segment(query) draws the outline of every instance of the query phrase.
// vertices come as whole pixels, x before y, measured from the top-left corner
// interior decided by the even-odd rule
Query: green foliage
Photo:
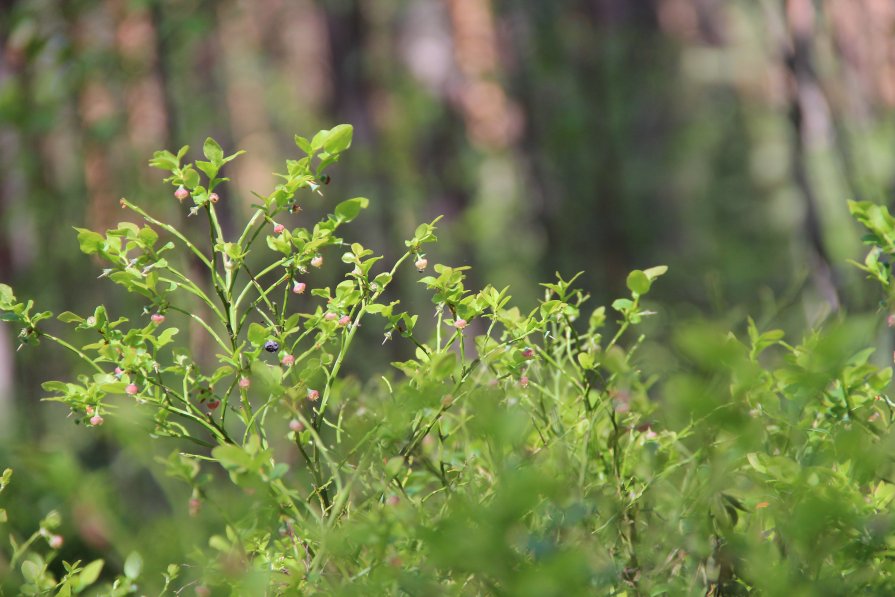
[[[161,464],[170,477],[189,486],[193,515],[207,502],[223,513],[216,532],[196,538],[189,553],[174,553],[166,570],[149,570],[139,552],[128,554],[117,577],[104,576],[104,561],[64,563],[62,575],[49,570],[57,555],[37,548],[42,537],[52,549],[59,516],[51,513],[28,539],[11,538],[10,575],[4,586],[29,594],[73,594],[98,584],[97,594],[164,593],[194,586],[232,594],[621,595],[700,594],[891,594],[894,498],[891,370],[871,363],[872,322],[858,318],[837,322],[791,346],[780,330],[760,330],[751,319],[740,336],[700,322],[682,327],[672,335],[683,365],[661,380],[651,374],[639,327],[652,312],[644,302],[666,266],[633,271],[626,280],[630,295],[585,311],[589,296],[569,279],[545,283],[543,298],[527,313],[513,304],[507,288],[467,289],[466,268],[435,263],[429,276],[422,246],[436,242],[436,222],[420,225],[405,243],[407,251],[387,267],[374,251],[336,236],[369,205],[366,198],[348,199],[314,226],[290,228],[275,221],[297,211],[305,193],[321,193],[324,172],[351,144],[352,127],[341,125],[295,142],[307,157],[288,161],[280,184],[262,202],[237,238],[225,238],[211,194],[227,158],[214,140],[204,142],[205,161],[183,163],[188,151],[157,152],[150,163],[171,173],[165,180],[192,197],[191,213],[206,215],[209,239],[192,238],[122,199],[146,224],[123,223],[103,234],[78,228],[81,250],[106,262],[102,275],[144,300],[147,323],[114,316],[101,305],[90,314],[61,313],[56,320],[73,328],[70,341],[51,334],[42,314],[0,285],[2,319],[19,326],[22,345],[49,339],[78,357],[91,372],[43,384],[49,400],[62,403],[89,432],[140,417],[147,442],[173,438],[178,447]],[[342,373],[347,354],[375,350],[357,335],[359,327],[382,325],[386,341],[403,342],[412,356],[379,377],[362,382]],[[895,221],[875,205],[852,204],[856,217],[870,228],[871,255],[862,267],[889,290],[892,271],[879,265],[895,252]],[[407,313],[387,291],[399,276],[416,276],[432,297],[435,315]],[[213,347],[213,356],[189,351],[177,330],[191,328]],[[270,263],[256,272],[244,260],[264,235]],[[313,286],[324,261],[344,271],[335,287]],[[187,258],[203,265],[205,277],[187,275]]]

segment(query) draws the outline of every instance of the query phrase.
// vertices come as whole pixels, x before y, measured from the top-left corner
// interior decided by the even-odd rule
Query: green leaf
[[[351,198],[338,204],[335,209],[336,216],[344,222],[350,222],[359,214],[361,210],[367,208],[369,204],[369,199],[362,197]]]
[[[93,584],[99,576],[102,570],[104,562],[101,558],[92,562],[84,567],[78,578],[78,582],[76,592],[79,592]]]
[[[131,552],[125,561],[123,569],[126,576],[132,580],[136,580],[141,574],[143,566],[143,560],[141,556],[138,552]]]
[[[272,366],[260,361],[254,361],[251,366],[251,371],[256,383],[255,385],[262,393],[269,394],[277,394],[282,393],[282,388],[281,384],[283,372],[281,368],[277,366]]]
[[[171,171],[179,167],[179,159],[170,152],[166,150],[163,150],[154,152],[152,159],[149,160],[149,166],[164,170]]]
[[[333,154],[337,154],[349,148],[351,144],[353,136],[353,126],[349,124],[340,124],[330,130],[324,142],[324,148],[326,152]]]
[[[303,151],[307,154],[312,154],[313,150],[309,141],[304,137],[295,134],[294,138],[295,144]]]
[[[200,183],[200,178],[198,172],[191,167],[185,167],[182,172],[182,176],[184,183],[184,185],[190,189],[195,189]]]
[[[84,321],[84,318],[70,311],[61,312],[57,317],[58,320],[65,323],[80,323]]]
[[[213,138],[209,137],[205,140],[203,147],[203,152],[206,158],[215,165],[221,164],[223,159],[223,152],[221,147]]]
[[[78,241],[82,252],[89,255],[97,253],[103,249],[105,242],[105,238],[98,233],[88,229],[79,228],[74,228],[78,233]]]
[[[634,270],[627,276],[627,287],[634,293],[641,295],[646,294],[649,290],[651,283],[650,279],[645,272],[638,270]]]
[[[615,310],[620,312],[624,312],[629,309],[633,306],[633,302],[629,299],[620,298],[614,301],[611,306]]]
[[[260,346],[266,342],[269,336],[267,328],[257,323],[254,322],[250,324],[247,334],[249,340],[253,345]]]
[[[648,278],[652,281],[659,277],[663,275],[668,271],[668,267],[664,265],[658,265],[644,270],[644,272]]]

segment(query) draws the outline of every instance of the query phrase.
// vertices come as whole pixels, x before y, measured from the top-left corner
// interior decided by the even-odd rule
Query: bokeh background
[[[847,214],[846,199],[890,200],[895,182],[895,6],[890,0],[18,0],[2,0],[0,9],[0,280],[48,310],[86,312],[101,302],[119,312],[134,308],[78,249],[72,226],[103,229],[128,216],[117,205],[123,195],[171,221],[189,225],[159,173],[145,165],[152,150],[200,144],[210,134],[228,151],[248,150],[227,172],[234,182],[222,193],[227,222],[240,222],[258,193],[269,193],[284,159],[298,154],[292,139],[344,121],[355,125],[355,144],[335,170],[328,198],[368,196],[372,209],[352,226],[353,237],[379,252],[397,253],[417,223],[446,215],[429,261],[473,265],[470,287],[510,285],[521,305],[532,307],[541,292],[538,282],[584,270],[581,282],[600,302],[622,294],[627,271],[664,263],[672,268],[654,292],[667,321],[702,315],[740,324],[747,313],[791,330],[800,330],[837,311],[876,308],[847,259],[861,259],[860,233]],[[141,496],[176,492],[134,464],[150,458],[121,438],[98,441],[59,429],[64,412],[40,403],[40,380],[69,376],[73,362],[44,347],[18,352],[10,328],[0,327],[0,454],[33,472],[34,515],[57,506],[85,524],[75,533],[94,548],[127,527],[127,488]],[[403,290],[411,303],[424,300],[411,279]],[[325,203],[308,210],[307,221],[327,209]]]

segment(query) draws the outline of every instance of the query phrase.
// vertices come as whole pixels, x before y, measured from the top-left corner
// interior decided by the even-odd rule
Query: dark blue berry
[[[279,345],[276,341],[272,340],[268,340],[264,345],[264,349],[268,352],[273,353],[279,351]]]

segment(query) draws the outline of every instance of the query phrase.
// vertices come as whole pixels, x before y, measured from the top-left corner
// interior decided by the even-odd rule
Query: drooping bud
[[[218,203],[220,199],[218,194],[216,193],[211,193],[208,198],[211,203],[214,204]]]
[[[185,199],[189,197],[189,192],[185,189],[183,185],[180,185],[175,192],[174,195],[177,200],[182,203]]]
[[[90,420],[90,424],[94,426],[100,426],[102,425],[104,421],[103,417],[97,414],[93,416],[92,416]]]
[[[213,411],[219,407],[221,403],[220,399],[215,398],[206,402],[206,407],[207,407],[209,411]]]
[[[64,544],[64,540],[62,536],[57,534],[53,534],[48,539],[48,543],[51,548],[57,550],[61,548]]]
[[[302,294],[305,292],[306,288],[306,284],[303,282],[299,282],[295,281],[293,287],[292,292],[296,294]]]
[[[345,326],[349,324],[351,320],[349,316],[348,315],[344,315],[338,320],[338,324],[341,326]]]
[[[282,224],[278,223],[274,225],[274,229],[273,229],[275,234],[280,234],[284,232],[286,227]]]
[[[522,375],[520,378],[519,383],[522,388],[524,388],[528,387],[529,383],[529,379],[527,375]]]
[[[428,260],[425,258],[419,258],[415,263],[415,267],[416,267],[418,271],[422,272],[426,269],[428,264]]]
[[[309,389],[308,392],[307,397],[309,401],[316,402],[319,398],[319,391],[315,389]]]
[[[522,356],[527,359],[531,359],[534,355],[534,349],[530,347],[527,347],[522,350]]]
[[[289,428],[294,432],[298,433],[304,430],[304,425],[301,421],[296,419],[292,419],[289,424]]]
[[[456,319],[454,322],[454,326],[456,329],[461,330],[467,327],[468,323],[465,319]]]
[[[161,314],[157,313],[156,313],[151,316],[151,320],[153,324],[158,325],[162,324],[165,320],[165,316]]]
[[[295,360],[294,356],[290,354],[287,354],[282,357],[281,363],[285,366],[288,367],[293,365]]]
[[[126,385],[125,392],[129,395],[136,395],[139,391],[139,389],[137,385],[133,383]]]
[[[194,496],[189,499],[188,506],[189,516],[195,517],[199,514],[201,507],[201,500],[197,497]]]
[[[239,387],[243,389],[247,389],[250,387],[251,383],[249,379],[250,378],[242,377],[239,381],[238,383]]]
[[[310,264],[312,266],[316,268],[320,268],[323,264],[323,257],[320,255],[316,255],[311,259]]]
[[[340,317],[334,312],[329,311],[331,312],[327,312],[324,316],[325,321],[334,321],[338,319]]]

